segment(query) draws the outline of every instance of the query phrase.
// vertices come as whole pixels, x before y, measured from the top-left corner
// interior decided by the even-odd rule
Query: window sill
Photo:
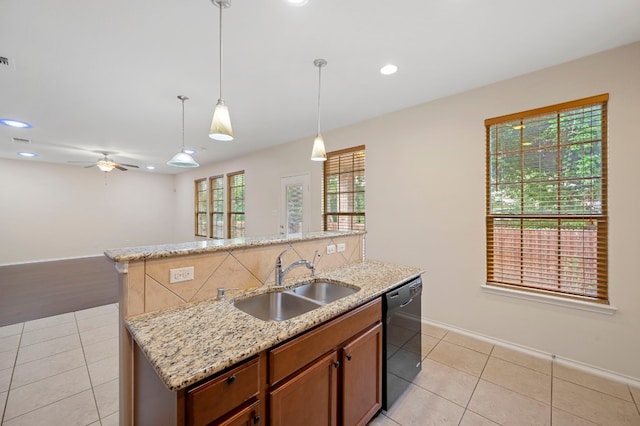
[[[558,297],[536,293],[511,289],[483,284],[481,289],[486,293],[508,297],[548,304],[597,313],[607,315],[612,315],[617,312],[617,308],[603,304],[587,302],[573,299]]]

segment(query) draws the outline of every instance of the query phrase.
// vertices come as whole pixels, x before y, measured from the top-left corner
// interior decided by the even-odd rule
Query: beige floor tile
[[[0,327],[0,338],[21,334],[23,329],[24,323],[18,323],[14,324]]]
[[[438,339],[442,339],[447,333],[447,330],[430,324],[422,323],[421,326],[421,330],[422,334],[425,334],[434,337]]]
[[[550,357],[548,358],[538,357],[521,352],[501,346],[496,345],[492,351],[491,356],[505,360],[546,374],[551,375],[552,362]]]
[[[118,329],[117,324],[110,324],[105,326],[104,326],[82,332],[80,334],[83,346],[91,345],[105,340],[111,339],[118,336]]]
[[[452,343],[486,354],[490,354],[492,349],[494,345],[490,343],[477,339],[458,333],[450,331],[443,339],[448,342]]]
[[[635,388],[637,387],[630,386],[630,391],[634,400],[635,404],[639,407],[640,410],[640,388]]]
[[[70,351],[62,352],[51,356],[15,366],[11,388],[13,389],[68,371],[85,366],[85,360],[81,347]]]
[[[62,324],[71,322],[75,322],[75,315],[71,312],[67,313],[38,319],[25,322],[24,328],[24,332],[29,332]]]
[[[109,312],[105,314],[79,319],[77,321],[78,329],[82,332],[109,325],[114,325],[112,326],[117,327],[118,321],[118,312],[114,309],[113,312]]]
[[[633,400],[627,384],[614,381],[601,377],[554,362],[553,369],[553,376],[567,381],[573,383],[626,400],[632,402]]]
[[[603,425],[640,425],[640,415],[637,408],[634,403],[573,383],[554,377],[553,382],[553,406],[575,415]]]
[[[481,377],[485,380],[546,404],[551,405],[551,376],[545,374],[522,366],[493,357],[490,357],[484,370]]]
[[[424,359],[422,366],[422,370],[413,381],[413,383],[440,396],[461,406],[466,407],[478,381],[478,377],[461,371],[429,359]]]
[[[20,346],[23,347],[47,341],[55,339],[55,338],[67,336],[73,334],[77,334],[78,330],[75,322],[68,322],[27,332],[23,332]]]
[[[113,413],[115,414],[110,415],[105,418],[101,419],[101,425],[104,426],[119,426],[119,412]]]
[[[15,334],[17,335],[13,335],[5,337],[0,338],[0,352],[4,352],[12,350],[18,348],[20,342],[21,336],[20,334]]]
[[[96,307],[78,311],[74,312],[76,320],[82,320],[93,317],[107,314],[111,314],[115,313],[117,316],[118,309],[116,304],[107,304],[109,305],[104,305]]]
[[[458,425],[464,413],[464,408],[457,405],[452,402],[414,385],[411,385],[396,402],[386,414],[390,418],[403,426],[431,426]]]
[[[467,408],[472,411],[501,425],[505,426],[530,424],[531,425],[550,425],[550,406],[540,402],[481,379],[475,391]]]
[[[7,396],[8,392],[0,392],[0,421],[1,421],[3,417],[2,416],[4,412],[6,401]]]
[[[91,388],[86,367],[83,367],[66,372],[11,390],[8,396],[7,404],[5,414],[5,421],[22,415],[32,411],[69,397]]]
[[[83,347],[87,363],[89,364],[94,363],[102,359],[118,355],[118,347],[119,343],[117,337],[101,341],[91,345],[86,345]]]
[[[438,344],[431,352],[427,358],[436,361],[479,377],[488,359],[488,355],[442,340]]]
[[[17,357],[18,348],[7,351],[0,351],[0,369],[14,368],[13,367],[16,361],[16,355]]]
[[[469,410],[466,410],[463,417],[461,423],[460,421],[460,426],[501,426],[496,423]]]
[[[13,368],[9,368],[1,370],[0,371],[0,392],[5,392],[9,390],[9,388],[13,372]]]
[[[99,419],[91,390],[86,390],[51,404],[4,422],[2,426],[49,426],[53,425],[78,426],[85,426]]]
[[[111,381],[94,387],[94,393],[100,418],[106,417],[118,411],[119,407],[119,380],[117,379]]]
[[[564,411],[554,407],[552,407],[552,426],[596,426],[597,424]]]
[[[88,368],[91,380],[91,384],[95,387],[101,384],[106,383],[118,378],[119,374],[119,363],[118,356],[115,356],[106,358],[91,364],[88,364]]]
[[[67,336],[61,337],[44,342],[24,347],[20,347],[16,361],[17,365],[22,364],[53,355],[75,349],[80,347],[80,340],[78,334],[73,334]]]
[[[381,412],[378,416],[371,420],[368,424],[370,426],[399,426],[399,424],[387,417],[382,413]]]

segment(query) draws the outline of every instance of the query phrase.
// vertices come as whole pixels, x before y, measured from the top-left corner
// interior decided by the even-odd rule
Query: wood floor
[[[117,302],[118,296],[118,278],[114,265],[104,256],[14,265],[0,266],[0,326],[51,316]]]

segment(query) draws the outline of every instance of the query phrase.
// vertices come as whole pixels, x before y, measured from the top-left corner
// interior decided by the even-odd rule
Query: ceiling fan
[[[92,163],[84,168],[90,168],[96,166],[105,173],[109,172],[115,168],[122,171],[126,171],[129,170],[125,167],[134,168],[140,167],[132,164],[118,163],[108,158],[109,153],[105,152],[100,152],[104,157],[93,163]],[[83,161],[68,161],[68,163],[87,163],[89,162]]]

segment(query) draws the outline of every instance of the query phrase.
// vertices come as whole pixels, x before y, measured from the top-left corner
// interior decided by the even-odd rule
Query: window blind
[[[327,153],[327,159],[324,163],[323,170],[323,230],[365,230],[365,145],[352,148]]]
[[[195,235],[206,237],[207,235],[207,179],[200,179],[195,181]]]
[[[224,214],[224,184],[223,175],[209,177],[210,197],[210,204],[209,208],[210,216],[210,237],[216,239],[225,239]]]
[[[227,223],[228,229],[228,238],[237,238],[245,236],[245,178],[244,171],[240,171],[238,172],[227,174],[228,182],[228,219]]]
[[[487,120],[485,121],[487,149],[486,219],[487,243],[487,281],[489,285],[507,286],[592,300],[604,303],[608,303],[608,246],[607,185],[607,94]]]

